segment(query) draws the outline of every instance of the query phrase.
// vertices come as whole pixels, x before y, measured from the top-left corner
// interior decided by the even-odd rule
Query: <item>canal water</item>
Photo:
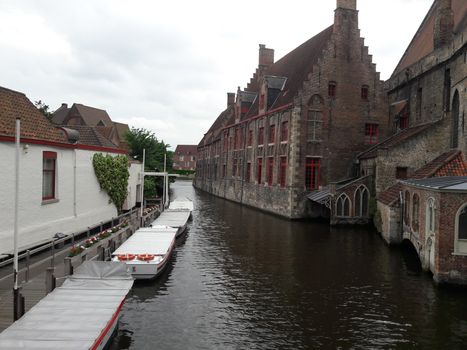
[[[292,222],[194,190],[190,182],[177,182],[174,186],[174,196],[186,196],[194,200],[195,208],[192,222],[185,240],[179,243],[172,263],[160,279],[145,283],[136,283],[125,304],[118,332],[110,349],[340,349],[467,349],[467,292],[463,290],[440,289],[434,286],[430,275],[422,272],[414,252],[407,248],[388,248],[373,229],[351,228],[330,228],[326,223],[304,222]]]

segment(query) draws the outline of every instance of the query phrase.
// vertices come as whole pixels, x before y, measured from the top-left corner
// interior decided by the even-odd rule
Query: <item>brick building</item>
[[[196,160],[198,151],[197,149],[197,145],[177,145],[176,149],[173,155],[173,170],[185,170],[194,171],[196,167]]]
[[[385,137],[389,126],[387,102],[382,83],[358,29],[358,13],[355,0],[337,0],[334,23],[327,28],[275,62],[273,50],[260,45],[258,68],[244,90],[238,89],[236,94],[228,94],[226,110],[221,113],[198,145],[199,157],[197,162],[195,186],[225,198],[291,218],[320,215],[322,209],[307,199],[307,195],[323,189],[332,182],[355,176],[355,155]]]

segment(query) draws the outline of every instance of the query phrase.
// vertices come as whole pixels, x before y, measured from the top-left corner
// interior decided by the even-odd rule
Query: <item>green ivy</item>
[[[93,157],[93,164],[95,173],[100,185],[101,189],[107,192],[110,198],[108,203],[114,203],[119,213],[121,213],[123,204],[127,196],[128,180],[129,176],[128,165],[128,161],[127,157],[122,155],[116,156],[104,155],[100,153],[96,153]]]

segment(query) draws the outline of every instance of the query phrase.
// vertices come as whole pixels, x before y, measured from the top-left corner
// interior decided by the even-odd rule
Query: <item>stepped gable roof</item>
[[[68,143],[65,135],[48,120],[33,104],[23,93],[0,87],[0,136],[15,137],[15,121],[17,117],[21,117],[21,137],[31,139],[64,143]]]
[[[177,145],[175,152],[175,154],[190,155],[196,155],[197,153],[197,145]]]
[[[320,56],[331,38],[333,31],[333,25],[327,28],[318,34],[299,46],[276,62],[270,66],[264,71],[264,75],[278,77],[283,77],[287,78],[285,85],[283,89],[270,109],[279,108],[293,102],[293,99],[302,87],[304,82],[308,79],[308,74],[313,71],[313,66],[317,63]],[[244,119],[258,115],[258,100],[257,98]],[[259,90],[257,79],[253,79],[246,91],[251,91],[258,92]]]
[[[412,127],[405,129],[391,136],[385,140],[361,153],[357,157],[360,159],[369,159],[377,157],[377,149],[389,149],[399,145],[430,128],[435,122]]]
[[[467,176],[467,164],[464,159],[462,152],[458,150],[450,150],[450,151],[443,153],[432,161],[415,171],[409,179],[416,180],[438,177],[460,177]],[[377,200],[384,204],[389,205],[393,204],[398,200],[400,192],[402,188],[401,182],[380,193]]]
[[[106,111],[96,108],[79,104],[74,104],[71,108],[75,107],[84,121],[87,126],[97,126],[101,121],[107,126],[112,126],[112,121]]]
[[[108,139],[99,132],[96,127],[92,127],[85,125],[67,125],[66,128],[75,130],[79,132],[79,137],[78,144],[83,144],[83,145],[104,147],[118,149],[118,147]]]
[[[394,71],[393,75],[397,74],[428,55],[434,51],[434,30],[436,13],[439,5],[439,1],[435,1],[423,21]],[[454,33],[460,32],[466,24],[467,6],[467,0],[452,0],[452,9],[454,17]]]
[[[64,121],[68,115],[70,108],[68,108],[62,105],[52,114],[52,118],[51,119],[52,123],[56,124],[57,125],[61,125],[65,122]]]

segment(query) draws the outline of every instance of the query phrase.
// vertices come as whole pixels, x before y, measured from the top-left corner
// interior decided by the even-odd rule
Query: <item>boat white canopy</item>
[[[168,209],[171,210],[185,209],[191,211],[193,211],[194,208],[193,201],[190,200],[186,198],[179,198],[181,199],[177,199],[171,202]]]
[[[93,347],[100,337],[104,334],[109,323],[115,320],[126,297],[133,284],[133,279],[127,271],[127,266],[123,263],[113,263],[93,261],[89,261],[84,263],[77,269],[75,274],[67,279],[62,286],[57,288],[38,303],[21,318],[0,334],[0,349],[46,349],[50,350],[59,349],[89,349]]]
[[[175,238],[177,230],[173,228],[144,228],[137,231],[113,253],[114,256],[118,255],[133,254],[133,255],[142,254],[165,255],[169,250],[172,243]]]
[[[191,214],[191,212],[187,210],[169,210],[163,211],[157,219],[153,221],[152,225],[155,227],[159,226],[182,227],[186,224]]]

